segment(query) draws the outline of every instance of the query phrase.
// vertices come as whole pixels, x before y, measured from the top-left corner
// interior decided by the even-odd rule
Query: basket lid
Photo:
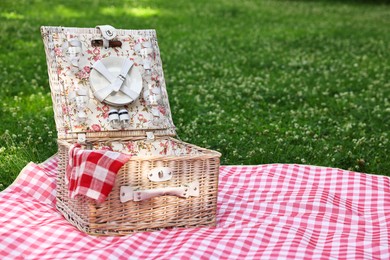
[[[155,30],[117,30],[111,26],[99,26],[94,28],[41,27],[41,31],[45,49],[58,138],[63,139],[74,138],[79,134],[86,134],[92,137],[110,136],[108,137],[145,136],[147,132],[152,132],[158,135],[172,136],[176,135],[169,104],[156,34]]]

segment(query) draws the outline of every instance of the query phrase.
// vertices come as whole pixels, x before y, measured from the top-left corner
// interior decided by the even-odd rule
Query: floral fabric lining
[[[58,89],[53,89],[56,84],[51,84],[54,95],[53,101],[57,107],[57,116],[62,119],[59,126],[57,121],[57,129],[59,133],[99,132],[104,131],[119,131],[109,126],[108,113],[112,107],[95,99],[90,86],[89,77],[92,66],[95,62],[109,56],[126,57],[133,61],[135,66],[140,70],[143,81],[143,88],[138,99],[128,105],[121,107],[128,110],[130,118],[130,128],[125,130],[175,129],[172,121],[159,50],[157,43],[155,31],[130,31],[124,35],[119,35],[116,39],[122,42],[122,46],[113,48],[93,47],[91,41],[102,37],[91,33],[72,33],[66,30],[44,34],[43,37],[50,37],[52,54],[47,60],[55,61],[58,79]],[[85,103],[81,110],[79,105],[70,96],[77,96],[80,90],[87,93]],[[82,47],[78,49],[79,53],[71,53],[75,51],[69,47],[73,42],[77,42]],[[80,120],[79,116],[80,112],[86,115],[86,121]],[[160,93],[157,102],[151,97],[155,93]],[[148,51],[145,51],[148,46]]]
[[[133,156],[175,156],[194,155],[198,155],[202,153],[195,148],[189,145],[178,142],[172,139],[158,139],[160,140],[149,141],[145,140],[127,141],[120,142],[116,141],[97,142],[93,144],[93,150],[107,150],[129,154]]]

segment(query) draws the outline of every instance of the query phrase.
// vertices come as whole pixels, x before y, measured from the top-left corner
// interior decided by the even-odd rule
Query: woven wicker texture
[[[75,108],[69,100],[69,93],[76,91],[74,82],[80,78],[75,78],[68,61],[60,49],[64,42],[77,38],[82,40],[83,46],[87,45],[100,34],[97,29],[81,28],[42,27],[42,33],[47,59],[49,77],[58,134],[59,160],[57,182],[57,208],[69,222],[82,231],[94,235],[124,235],[142,231],[150,231],[173,227],[185,227],[212,226],[216,224],[216,214],[220,153],[206,149],[174,139],[175,129],[172,121],[155,32],[151,30],[117,30],[124,43],[127,38],[130,43],[120,51],[107,52],[106,55],[123,55],[128,48],[130,58],[137,60],[133,44],[148,39],[153,42],[155,56],[149,85],[161,87],[162,107],[159,121],[161,125],[146,123],[152,115],[148,115],[149,107],[145,106],[145,93],[141,93],[141,97],[127,108],[135,119],[130,129],[120,131],[110,128],[105,112],[106,106],[91,98],[87,111],[90,123],[77,125]],[[130,142],[137,147],[146,147],[145,149],[137,148],[136,152],[132,151],[132,157],[121,169],[116,177],[116,182],[112,191],[104,203],[99,204],[83,196],[78,196],[74,199],[70,199],[66,176],[66,168],[69,150],[72,144],[78,141],[78,133],[85,133],[85,148],[90,149],[113,143],[126,145]],[[122,203],[120,199],[122,186],[129,186],[144,190],[180,186],[194,182],[199,182],[199,196],[183,198],[167,194],[142,201],[129,201]],[[153,182],[147,178],[147,173],[158,167],[169,167],[173,172],[171,180],[161,182]],[[157,144],[170,145],[161,150],[153,148],[153,144]],[[148,131],[153,133],[155,140],[146,139]],[[88,45],[85,49],[88,53],[95,51]],[[88,81],[81,81],[88,88]],[[140,68],[145,78],[146,72]],[[144,85],[143,92],[148,91]],[[100,113],[96,117],[96,110]]]
[[[98,205],[92,200],[80,196],[73,199],[69,198],[67,185],[65,183],[65,171],[68,158],[68,150],[71,144],[65,141],[59,141],[59,173],[57,181],[57,207],[68,220],[84,232],[95,235],[123,235],[139,231],[149,231],[169,227],[190,227],[215,225],[216,217],[219,164],[219,153],[205,149],[170,138],[170,140],[188,146],[198,154],[179,156],[133,156],[120,171],[116,179],[116,183],[107,200],[103,203]],[[163,196],[140,202],[129,201],[125,203],[120,203],[120,186],[127,185],[144,189],[152,189],[164,187],[177,186],[195,181],[200,181],[200,197],[180,198],[173,196]],[[173,173],[173,178],[167,182],[150,182],[146,174],[155,167],[169,167]]]

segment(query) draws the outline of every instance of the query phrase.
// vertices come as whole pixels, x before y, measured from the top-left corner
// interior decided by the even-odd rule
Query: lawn
[[[390,6],[384,1],[322,1],[198,0],[194,1],[180,0],[172,1],[160,0],[124,1],[120,0],[98,1],[71,0],[67,1],[26,1],[3,0],[0,4],[0,113],[0,190],[6,188],[29,161],[41,162],[56,152],[56,135],[44,52],[39,29],[40,25],[51,25],[75,27],[93,27],[100,24],[110,24],[117,28],[136,29],[153,28],[157,30],[172,113],[179,137],[185,141],[220,151],[223,155],[221,164],[247,164],[292,163],[327,166],[390,176]]]

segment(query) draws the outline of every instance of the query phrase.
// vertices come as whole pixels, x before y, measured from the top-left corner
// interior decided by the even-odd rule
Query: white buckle
[[[103,37],[103,46],[106,50],[109,46],[109,41],[113,39],[117,36],[117,33],[115,28],[109,25],[100,25],[95,27],[98,28],[100,30]]]
[[[146,132],[147,140],[150,141],[154,141],[155,139],[155,137],[153,132]]]
[[[119,74],[118,77],[122,82],[124,82],[126,78],[124,75]]]
[[[103,38],[107,40],[111,40],[117,36],[117,32],[115,28],[113,26],[107,25],[100,25],[95,27],[97,28],[101,31]]]
[[[84,144],[86,141],[86,134],[84,133],[78,133],[77,135],[77,139],[79,144]]]

